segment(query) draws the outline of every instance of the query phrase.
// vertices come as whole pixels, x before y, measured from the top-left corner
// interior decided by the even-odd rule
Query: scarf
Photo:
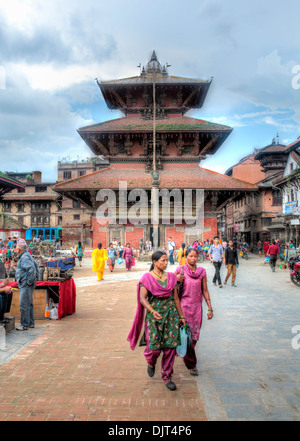
[[[148,272],[143,275],[139,282],[137,286],[137,307],[135,316],[133,324],[128,336],[126,340],[130,342],[130,347],[133,351],[135,348],[142,330],[144,319],[144,308],[140,301],[140,283],[154,296],[165,298],[170,297],[175,287],[177,282],[177,278],[175,274],[171,272],[168,273],[167,282],[167,286],[165,287],[161,286],[157,280]]]
[[[200,266],[201,267],[197,267],[195,272],[194,273],[188,265],[189,264],[182,265],[185,272],[186,272],[188,276],[194,279],[198,279],[199,277],[203,278],[206,274],[206,272],[204,268]]]

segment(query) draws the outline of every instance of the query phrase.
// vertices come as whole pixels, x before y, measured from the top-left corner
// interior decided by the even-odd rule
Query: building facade
[[[287,147],[274,139],[271,144],[261,149],[257,149],[251,154],[244,158],[237,164],[226,171],[229,176],[239,176],[244,175],[245,179],[257,186],[257,191],[250,195],[241,194],[226,203],[223,210],[223,216],[226,220],[226,230],[228,239],[236,235],[240,238],[244,237],[249,244],[252,250],[256,250],[258,240],[264,241],[269,240],[278,234],[278,229],[272,229],[274,222],[281,210],[282,206],[282,193],[277,184],[282,179],[288,158]]]
[[[236,192],[251,193],[257,189],[255,185],[207,170],[199,167],[199,162],[217,151],[233,130],[229,127],[186,116],[187,111],[201,108],[208,92],[211,81],[169,76],[166,66],[161,66],[154,51],[150,60],[142,69],[139,76],[97,83],[109,108],[123,111],[124,117],[78,129],[79,134],[95,155],[102,155],[108,163],[107,167],[95,171],[55,185],[53,189],[62,195],[80,203],[92,220],[91,236],[93,247],[99,242],[107,246],[114,237],[123,243],[129,242],[137,249],[141,240],[152,239],[154,232],[150,214],[153,192],[153,188],[173,192],[170,202],[170,218],[168,222],[163,220],[164,203],[160,198],[158,233],[158,246],[164,246],[170,236],[179,247],[182,242],[189,243],[196,239],[211,239],[217,232],[217,217],[219,206]],[[174,221],[177,217],[178,199],[183,201],[186,189],[192,191],[191,209],[194,215],[197,208],[196,193],[198,189],[204,192],[204,223],[201,236],[188,228],[187,219],[179,223]],[[117,218],[122,218],[122,222],[112,223],[111,219],[105,224],[99,224],[98,212],[106,201],[99,196],[99,190],[111,190],[115,193]],[[142,189],[147,196],[148,205],[147,216],[140,224],[131,223],[129,214],[137,201],[132,199],[132,190]],[[120,185],[125,187],[127,205],[125,211],[120,201]],[[178,198],[174,197],[175,191]]]
[[[14,220],[17,224],[13,232],[26,239],[30,240],[34,237],[39,237],[43,240],[54,240],[61,237],[61,196],[51,189],[54,183],[46,183],[42,182],[42,173],[37,171],[32,172],[16,173],[6,173],[9,177],[16,180],[21,183],[22,187],[12,189],[9,193],[5,194],[0,202],[0,210],[3,215]],[[16,228],[18,224],[20,228]]]

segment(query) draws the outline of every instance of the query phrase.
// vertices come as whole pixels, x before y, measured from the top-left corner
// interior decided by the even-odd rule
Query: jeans
[[[217,283],[216,282],[218,279],[218,284],[221,285],[222,285],[220,273],[220,269],[222,264],[222,261],[218,262],[213,262],[213,264],[215,268],[215,274],[213,279],[213,283]]]
[[[20,322],[21,320],[21,326],[25,327],[34,326],[34,317],[33,298],[33,294],[35,287],[35,283],[34,285],[28,286],[28,285],[19,289],[19,300],[21,317]]]
[[[176,263],[174,261],[173,254],[174,250],[170,250],[169,253],[169,260],[171,264],[172,264]]]
[[[0,320],[2,321],[4,318],[4,314],[10,311],[10,309],[12,298],[12,294],[10,293],[1,293],[0,296]]]

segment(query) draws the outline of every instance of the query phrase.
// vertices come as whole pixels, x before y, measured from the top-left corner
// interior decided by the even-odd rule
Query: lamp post
[[[153,73],[152,71],[153,79],[153,170],[152,175],[153,181],[152,179],[151,200],[151,215],[152,219],[151,219],[153,227],[153,251],[156,251],[158,248],[158,237],[159,231],[158,227],[159,223],[159,199],[158,195],[159,191],[159,173],[156,167],[156,98],[155,75],[155,67],[153,67]]]

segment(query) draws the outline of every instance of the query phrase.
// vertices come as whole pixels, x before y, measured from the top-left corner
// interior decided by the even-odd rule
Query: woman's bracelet
[[[213,309],[209,309],[207,310],[213,312]]]
[[[148,308],[152,305],[149,304],[146,308],[148,311],[149,312],[152,314],[153,314],[155,310],[153,308],[152,311],[151,310],[150,312]]]
[[[185,319],[185,317],[183,316],[179,316],[180,319]]]

